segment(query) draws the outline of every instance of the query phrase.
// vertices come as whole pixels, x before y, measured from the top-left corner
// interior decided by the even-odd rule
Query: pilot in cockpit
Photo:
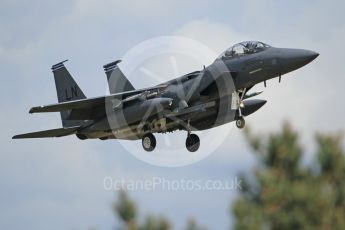
[[[271,46],[265,44],[261,42],[253,41],[245,41],[247,42],[242,42],[234,45],[224,52],[220,57],[223,58],[227,58],[244,55],[256,53],[261,51]]]

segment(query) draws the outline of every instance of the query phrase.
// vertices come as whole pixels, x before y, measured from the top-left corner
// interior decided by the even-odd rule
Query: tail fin
[[[121,62],[121,60],[118,60],[103,66],[104,69],[107,76],[108,83],[109,87],[109,90],[111,94],[123,92],[128,91],[135,90],[135,89],[128,79],[125,76],[119,68],[117,64]]]
[[[81,99],[85,99],[86,98],[84,94],[75,81],[66,68],[63,63],[67,61],[67,60],[64,61],[53,65],[51,69],[52,69],[54,76],[56,88],[58,100],[59,103],[69,101]],[[85,122],[82,121],[76,120],[67,120],[68,115],[72,111],[62,111],[61,114],[61,118],[63,127],[67,127],[78,126]]]

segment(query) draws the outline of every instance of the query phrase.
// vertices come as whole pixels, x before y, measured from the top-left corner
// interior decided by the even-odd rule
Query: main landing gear
[[[149,152],[154,150],[156,146],[156,140],[153,134],[151,133],[147,133],[149,134],[145,134],[142,139],[142,145],[144,149],[145,150]]]
[[[188,135],[186,139],[186,143],[185,144],[188,151],[193,152],[197,151],[200,146],[200,139],[196,134],[192,134],[188,133]]]
[[[188,151],[192,152],[196,152],[199,148],[200,146],[200,138],[195,134],[191,134],[189,131],[187,136],[185,144]],[[156,145],[156,139],[152,133],[147,133],[149,134],[145,134],[142,139],[142,145],[144,149],[145,150],[149,152],[153,151],[155,149]]]
[[[187,136],[185,144],[188,151],[192,152],[196,152],[199,149],[200,145],[200,139],[196,134],[192,134],[191,131],[190,121],[188,119],[187,128]]]

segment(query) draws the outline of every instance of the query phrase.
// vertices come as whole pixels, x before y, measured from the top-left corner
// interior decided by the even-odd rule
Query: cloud
[[[109,19],[109,14],[116,14],[120,16],[133,17],[136,19],[141,17],[145,17],[145,20],[149,18],[157,18],[158,16],[171,15],[175,13],[175,10],[178,10],[178,5],[181,4],[181,1],[170,1],[164,2],[157,0],[151,0],[143,2],[139,0],[119,1],[115,1],[103,0],[99,1],[93,0],[77,0],[75,6],[75,12],[74,16],[78,18],[93,16],[103,17]]]
[[[220,53],[234,44],[250,38],[246,35],[244,35],[236,31],[231,27],[225,24],[217,22],[212,21],[209,19],[198,19],[200,20],[195,20],[187,23],[180,28],[175,31],[174,34],[194,39],[204,44],[209,47],[216,52]]]
[[[74,137],[46,140],[12,141],[10,137],[15,133],[56,127],[60,126],[59,115],[27,115],[29,106],[52,103],[56,100],[54,84],[49,66],[66,57],[70,58],[69,69],[88,96],[103,94],[107,86],[101,66],[114,58],[119,58],[131,47],[143,40],[156,36],[169,34],[189,37],[205,44],[217,53],[242,40],[260,39],[274,45],[312,49],[321,53],[320,57],[304,68],[283,77],[281,85],[276,79],[269,81],[266,89],[261,85],[252,90],[266,90],[259,98],[268,99],[268,103],[255,114],[247,118],[247,123],[259,132],[271,131],[279,128],[283,120],[288,119],[301,131],[304,139],[316,130],[335,130],[344,128],[344,103],[341,99],[345,81],[342,72],[344,56],[342,46],[345,34],[341,0],[331,4],[319,0],[315,4],[303,3],[298,9],[291,3],[260,2],[252,1],[240,3],[212,2],[215,9],[211,10],[206,1],[200,3],[196,8],[195,3],[185,3],[181,1],[101,1],[54,2],[37,7],[44,2],[1,2],[0,53],[2,83],[0,95],[2,99],[1,134],[0,172],[3,188],[0,195],[2,205],[1,228],[12,229],[33,228],[37,229],[97,227],[107,229],[114,224],[110,205],[114,197],[113,193],[104,191],[101,184],[104,176],[112,176],[118,178],[149,178],[156,174],[173,178],[228,178],[251,167],[255,162],[243,141],[242,132],[233,127],[226,141],[215,153],[197,164],[176,170],[157,168],[138,161],[126,152],[117,141],[102,142],[98,141],[77,141]],[[182,225],[189,213],[201,219],[206,226],[228,225],[228,200],[235,194],[221,193],[182,194],[158,192],[133,194],[145,211],[157,213],[166,212],[178,226]],[[191,205],[184,211],[186,202]],[[218,219],[210,218],[217,215],[222,217]],[[202,208],[211,205],[212,210]],[[291,11],[296,16],[290,17]]]

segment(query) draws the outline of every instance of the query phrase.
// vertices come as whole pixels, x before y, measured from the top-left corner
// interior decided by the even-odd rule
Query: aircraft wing
[[[13,139],[32,138],[36,138],[53,137],[60,137],[68,135],[75,134],[79,126],[75,126],[77,127],[62,128],[47,130],[29,133],[16,135],[11,138]]]
[[[32,107],[29,112],[29,113],[52,112],[58,112],[68,110],[73,110],[71,111],[78,110],[83,111],[83,113],[88,112],[86,111],[91,111],[95,108],[99,108],[105,105],[105,101],[114,99],[125,102],[137,99],[142,93],[147,92],[154,90],[158,90],[166,88],[166,85],[158,85],[158,86],[136,90],[123,92],[106,96],[90,98],[78,100],[71,101],[60,103],[42,106]]]

